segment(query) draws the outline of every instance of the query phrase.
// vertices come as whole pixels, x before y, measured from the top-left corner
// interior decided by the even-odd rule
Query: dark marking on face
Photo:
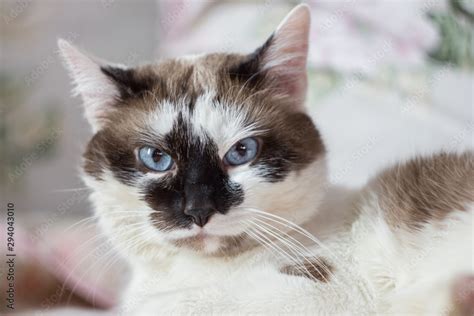
[[[132,68],[126,69],[110,66],[102,66],[101,71],[113,81],[118,89],[119,90],[121,99],[124,100],[134,97],[140,96],[145,93],[150,92],[157,86],[163,86],[163,80],[159,77],[148,71],[139,71]]]
[[[144,189],[145,200],[151,207],[160,212],[152,214],[152,219],[156,222],[156,226],[163,229],[172,222],[175,227],[185,228],[190,226],[194,220],[190,215],[193,210],[204,209],[211,209],[217,213],[225,214],[231,207],[239,205],[243,200],[243,192],[239,185],[231,181],[224,169],[215,144],[207,137],[203,140],[191,134],[189,122],[185,121],[179,116],[171,131],[165,138],[177,166],[176,175],[166,177],[161,181],[155,182]]]
[[[262,72],[264,54],[265,54],[271,45],[273,39],[273,35],[271,35],[264,44],[252,53],[248,55],[240,62],[236,65],[231,67],[228,71],[231,80],[239,82],[239,83],[247,86],[251,86],[255,88],[259,88],[263,83],[265,79],[265,72]]]
[[[103,146],[102,148],[101,133],[97,132],[92,138],[89,142],[83,155],[83,170],[89,175],[93,177],[97,180],[103,181],[102,176],[103,172],[108,166],[105,154]]]
[[[262,136],[262,147],[259,159],[255,161],[255,165],[260,167],[260,175],[270,182],[278,182],[284,180],[289,172],[301,170],[325,152],[325,148],[319,133],[309,117],[303,113],[285,113],[286,120],[284,124],[277,124],[269,127],[273,132],[266,135]]]
[[[108,170],[112,172],[113,176],[122,183],[131,186],[136,185],[136,180],[143,176],[144,170],[137,160],[135,152],[140,143],[135,139],[137,135],[130,134],[126,128],[122,127],[113,128],[106,127],[95,134],[89,143],[84,154],[84,163],[83,165],[84,171],[98,180],[102,180],[103,170]]]
[[[93,137],[89,143],[83,156],[84,158],[84,163],[83,168],[88,174],[101,181],[103,172],[106,169],[110,170],[118,179],[127,184],[132,184],[135,177],[133,176],[137,171],[135,168],[135,159],[133,153],[133,148],[127,144],[126,140],[116,136],[109,130],[99,130]]]
[[[330,281],[333,268],[325,259],[321,258],[306,258],[301,265],[288,265],[281,268],[280,272],[285,274],[304,277],[326,283]]]

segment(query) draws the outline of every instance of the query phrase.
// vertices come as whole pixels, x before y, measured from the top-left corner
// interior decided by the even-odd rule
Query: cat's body
[[[148,316],[153,313],[242,314],[330,314],[459,315],[462,299],[468,300],[469,288],[459,298],[454,294],[455,282],[464,276],[469,276],[473,271],[473,220],[474,204],[473,200],[474,154],[460,155],[439,155],[409,162],[388,170],[359,192],[354,192],[338,198],[348,200],[338,206],[348,208],[341,212],[347,214],[333,228],[338,232],[322,240],[324,247],[310,241],[307,256],[312,264],[305,264],[312,276],[281,273],[285,266],[295,264],[289,259],[275,254],[275,250],[256,249],[232,258],[197,257],[193,254],[184,252],[164,253],[162,258],[145,263],[135,261],[137,273],[124,297],[123,312],[136,311]],[[404,206],[408,209],[410,203],[426,203],[425,216],[411,216],[411,220],[394,222],[389,219]],[[404,193],[427,197],[426,201],[393,200],[380,192],[386,189],[393,191],[410,190]],[[471,187],[447,187],[433,197],[425,194],[430,185],[442,184],[446,182],[461,182]],[[399,187],[403,180],[412,177],[418,172],[422,174],[430,169],[434,172],[418,178],[418,187]],[[451,200],[463,204],[463,208],[433,208],[431,213],[429,207]],[[443,211],[443,215],[431,217],[436,210]],[[323,208],[334,207],[333,202],[329,201]],[[321,273],[311,270],[313,264]],[[390,177],[398,177],[396,182]],[[296,239],[299,234],[292,234]]]
[[[425,313],[456,312],[468,299],[455,295],[456,281],[472,274],[472,222],[474,195],[474,154],[442,154],[406,163],[382,173],[360,191],[338,196],[326,182],[325,148],[318,131],[305,111],[307,41],[309,29],[309,10],[301,5],[290,14],[266,43],[251,55],[214,54],[176,59],[134,69],[100,64],[65,42],[58,43],[86,107],[86,114],[95,132],[84,154],[84,180],[93,191],[91,195],[101,226],[130,264],[133,274],[118,310],[126,314],[221,314],[262,313],[266,314]],[[322,243],[311,235],[321,232],[313,224],[326,225],[317,217],[321,209],[343,215]],[[330,195],[336,196],[336,204],[324,201]]]

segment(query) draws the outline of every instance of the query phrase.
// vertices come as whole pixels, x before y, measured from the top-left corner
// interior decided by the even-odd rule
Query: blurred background
[[[116,0],[1,0],[0,15],[1,44],[0,83],[0,188],[3,212],[8,202],[14,203],[16,214],[16,251],[21,254],[17,274],[17,303],[20,308],[39,308],[45,310],[65,302],[59,298],[57,285],[66,282],[73,304],[109,307],[115,303],[117,285],[124,281],[117,277],[115,262],[108,259],[105,269],[98,273],[95,268],[85,272],[77,263],[84,252],[98,251],[87,245],[80,253],[74,252],[93,232],[70,227],[91,214],[85,189],[78,176],[82,150],[91,134],[89,127],[83,118],[80,99],[70,96],[71,84],[58,56],[56,41],[60,36],[103,59],[130,65],[135,65],[177,55],[207,52],[250,52],[264,42],[285,15],[298,1],[280,1]],[[474,147],[474,0],[314,0],[307,1],[312,11],[311,49],[309,59],[309,87],[308,106],[328,146],[331,181],[335,183],[355,187],[362,185],[381,168],[402,159],[443,149],[453,151]],[[110,253],[107,246],[84,261],[86,266]],[[87,276],[92,272],[96,280],[91,283]],[[5,279],[5,267],[2,267],[0,278]],[[6,227],[2,218],[2,235]]]

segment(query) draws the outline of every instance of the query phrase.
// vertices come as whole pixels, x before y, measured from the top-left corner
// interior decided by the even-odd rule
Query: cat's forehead
[[[215,91],[209,90],[201,94],[197,95],[195,100],[191,103],[187,97],[173,100],[167,99],[157,101],[156,107],[141,113],[141,125],[134,127],[139,130],[143,129],[152,134],[158,136],[169,135],[173,132],[178,132],[180,138],[198,138],[200,142],[205,143],[210,140],[217,144],[220,150],[228,148],[241,139],[257,134],[261,134],[265,132],[265,123],[262,117],[256,117],[248,107],[241,104],[231,104],[223,102],[215,98]]]
[[[233,74],[237,65],[241,64],[246,58],[244,55],[234,54],[215,53],[215,54],[190,55],[178,58],[161,61],[153,65],[148,65],[137,70],[137,75],[153,83],[153,91],[157,99],[177,100],[186,97],[190,103],[197,98],[197,96],[213,91],[215,96],[225,95],[227,93],[231,93],[242,84]]]
[[[261,86],[253,86],[248,84],[241,78],[234,76],[236,65],[240,65],[245,57],[235,54],[209,54],[211,55],[191,56],[165,61],[137,69],[133,74],[131,81],[147,82],[149,86],[146,93],[142,97],[128,100],[126,105],[118,109],[111,121],[113,126],[120,122],[133,126],[129,131],[144,132],[159,136],[169,134],[178,123],[185,124],[190,135],[185,136],[199,137],[204,140],[210,138],[221,148],[228,147],[239,140],[255,133],[263,133],[268,126],[282,118],[282,113],[285,108],[279,104],[278,95],[272,93]]]

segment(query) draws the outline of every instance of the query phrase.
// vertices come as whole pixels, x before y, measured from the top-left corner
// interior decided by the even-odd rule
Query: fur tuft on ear
[[[74,88],[73,93],[82,97],[85,110],[85,115],[92,126],[94,132],[98,131],[103,125],[107,117],[107,113],[113,110],[113,105],[120,97],[120,92],[116,85],[102,70],[99,62],[81,51],[65,40],[59,38],[58,43],[59,50],[74,84]]]
[[[309,45],[308,40],[310,28],[310,12],[309,8],[306,4],[302,4],[295,7],[284,19],[280,24],[270,39],[270,42],[264,52],[262,60],[263,64],[262,70],[268,71],[270,78],[274,78],[275,82],[280,89],[293,98],[302,106],[306,97],[307,83],[307,74],[306,70],[308,50]]]

